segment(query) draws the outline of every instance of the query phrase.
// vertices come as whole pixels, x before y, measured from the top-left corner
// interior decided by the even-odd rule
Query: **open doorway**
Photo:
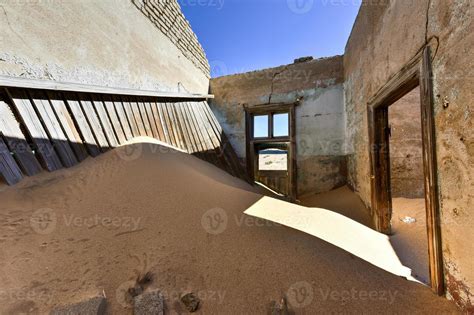
[[[294,105],[282,104],[273,104],[264,106],[246,107],[246,143],[247,167],[250,178],[258,184],[290,200],[296,199],[296,176],[294,127]]]
[[[381,88],[368,103],[367,110],[368,118],[371,198],[373,220],[377,230],[388,235],[392,235],[393,223],[393,210],[390,151],[390,137],[391,131],[389,123],[389,107],[414,90],[419,87],[419,100],[421,116],[421,129],[423,165],[424,199],[426,214],[426,224],[429,282],[434,292],[440,295],[444,294],[443,272],[438,194],[437,177],[436,143],[435,136],[433,91],[430,47],[427,46]]]
[[[392,212],[391,224],[392,232],[390,239],[393,246],[402,263],[412,269],[412,275],[421,282],[429,285],[429,266],[425,202],[422,139],[420,96],[420,88],[417,87],[397,101],[388,107],[389,135],[389,147]]]

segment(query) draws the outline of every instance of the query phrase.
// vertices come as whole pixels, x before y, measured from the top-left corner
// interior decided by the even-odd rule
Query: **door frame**
[[[386,234],[391,234],[392,199],[391,194],[389,136],[388,107],[404,96],[416,87],[420,86],[420,98],[421,114],[425,201],[427,224],[430,281],[432,289],[438,295],[444,295],[444,283],[441,244],[440,217],[438,195],[436,150],[433,89],[430,47],[427,46],[408,64],[392,78],[387,83],[367,104],[368,121],[371,193],[372,215],[377,230]]]
[[[289,198],[291,201],[295,201],[297,197],[297,175],[296,152],[296,136],[295,113],[295,108],[298,104],[298,100],[297,102],[288,104],[284,103],[267,104],[250,106],[246,104],[244,105],[245,115],[245,122],[246,130],[245,137],[246,145],[246,162],[248,175],[253,183],[255,180],[254,172],[255,148],[255,144],[260,143],[278,143],[285,142],[289,143],[288,148],[288,168]],[[272,115],[277,113],[288,113],[289,127],[289,135],[286,137],[273,137],[272,132],[270,132],[272,123]],[[269,138],[253,138],[253,116],[262,115],[266,115],[270,115],[269,120]]]

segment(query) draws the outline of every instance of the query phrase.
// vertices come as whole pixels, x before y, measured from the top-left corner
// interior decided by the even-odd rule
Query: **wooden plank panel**
[[[168,112],[172,126],[173,132],[174,133],[176,142],[178,147],[185,150],[186,148],[181,134],[177,120],[175,116],[175,112],[174,103],[168,103],[166,104],[168,111]]]
[[[101,151],[104,152],[108,150],[110,146],[106,138],[98,117],[96,113],[92,102],[90,101],[89,96],[80,95],[79,101],[82,107],[84,113],[87,120],[98,145]]]
[[[44,123],[45,129],[62,163],[66,167],[71,167],[77,164],[78,161],[72,149],[69,144],[69,142],[61,127],[61,125],[56,116],[49,100],[44,92],[40,91],[34,92],[33,90],[30,94],[33,102],[37,109],[39,115]]]
[[[195,111],[198,116],[202,122],[202,125],[203,129],[207,134],[209,141],[210,148],[213,150],[217,149],[220,147],[220,143],[211,125],[207,116],[205,115],[203,105],[202,103],[195,103],[193,107],[195,108]]]
[[[144,124],[145,131],[147,136],[152,137],[153,137],[153,134],[151,128],[150,121],[148,117],[148,115],[146,111],[145,105],[143,101],[139,101],[138,104],[141,117]]]
[[[127,140],[123,129],[121,124],[120,119],[116,110],[116,103],[112,102],[111,98],[105,97],[104,102],[105,108],[110,119],[117,141],[118,144],[122,144],[126,142]],[[123,107],[122,109],[122,114],[125,115],[123,111]],[[120,104],[119,102],[120,106],[122,106],[121,102]]]
[[[6,143],[10,150],[10,151],[14,153],[14,157],[25,175],[31,176],[37,174],[42,170],[41,166],[33,153],[20,128],[19,124],[9,106],[6,102],[0,100],[0,131],[5,138]]]
[[[160,116],[161,114],[165,123],[164,125],[165,127],[165,132],[168,136],[167,143],[173,146],[177,147],[177,143],[175,139],[173,131],[172,126],[168,113],[167,108],[165,103],[161,103],[159,104]]]
[[[159,139],[159,136],[156,124],[155,118],[153,114],[150,102],[146,102],[144,103],[147,114],[150,121],[150,127],[152,131],[153,136],[155,139]]]
[[[136,137],[140,136],[140,132],[138,128],[138,126],[133,113],[132,106],[128,100],[128,98],[124,98],[123,101],[124,108],[127,118],[129,124],[131,129],[132,137]]]
[[[198,103],[193,103],[191,107],[191,111],[197,122],[197,124],[201,133],[202,138],[204,142],[205,152],[207,156],[208,161],[217,166],[221,168],[225,169],[225,166],[222,165],[218,159],[208,133],[207,130],[205,121],[200,117]]]
[[[129,140],[133,138],[132,130],[129,123],[125,109],[124,105],[120,99],[116,98],[113,102],[114,107],[116,112],[119,119],[119,122],[121,126],[126,140]]]
[[[79,103],[73,95],[70,94],[66,96],[67,100],[66,103],[69,109],[73,119],[74,119],[79,130],[84,143],[90,155],[94,157],[98,156],[100,153],[99,147],[94,136],[92,131]]]
[[[160,119],[161,124],[164,136],[164,140],[163,141],[171,145],[172,143],[171,139],[171,135],[169,133],[167,125],[167,120],[166,120],[163,108],[163,103],[156,103],[157,108]]]
[[[190,121],[192,127],[194,131],[195,138],[195,142],[199,151],[199,156],[203,158],[204,160],[209,161],[209,159],[207,155],[207,150],[205,145],[203,136],[202,136],[200,128],[196,120],[190,104],[191,103],[186,103],[185,106],[186,111]]]
[[[188,124],[191,130],[193,131],[191,135],[193,139],[193,143],[195,148],[195,153],[200,154],[205,151],[203,146],[202,145],[198,130],[197,130],[194,119],[193,118],[189,109],[189,103],[185,102],[187,103],[183,103],[183,110],[185,115],[187,119]]]
[[[152,102],[150,103],[153,114],[156,127],[158,134],[158,139],[161,141],[166,142],[166,141],[163,129],[163,125],[162,120],[158,111],[158,105],[154,102]]]
[[[39,118],[29,97],[24,90],[12,90],[12,95],[8,90],[8,95],[10,96],[24,126],[30,137],[37,155],[45,168],[49,171],[53,171],[63,168],[62,164]]]
[[[143,121],[141,116],[139,106],[137,102],[131,100],[130,103],[132,110],[133,115],[135,119],[138,129],[140,137],[141,136],[147,136]]]
[[[187,122],[187,118],[184,112],[183,111],[183,104],[181,103],[176,103],[175,106],[177,115],[186,144],[187,150],[187,152],[191,154],[195,152],[196,150],[195,146],[194,145],[194,140],[191,135],[194,132],[190,128]]]
[[[13,185],[19,182],[23,177],[20,168],[14,159],[9,150],[2,137],[0,137],[0,173],[8,185]]]
[[[116,137],[115,132],[107,112],[105,108],[105,106],[102,100],[93,99],[93,103],[94,105],[100,122],[106,138],[110,146],[114,148],[118,146],[118,141]]]
[[[196,103],[190,103],[189,109],[192,117],[195,121],[196,126],[198,131],[200,135],[200,140],[205,151],[211,150],[212,148],[209,142],[209,140],[205,130],[204,129],[203,123],[197,113]]]
[[[184,119],[185,125],[188,131],[188,135],[191,142],[192,152],[193,154],[200,151],[197,144],[197,137],[196,133],[191,124],[191,119],[188,114],[186,110],[186,103],[181,103],[180,105],[180,109],[182,113]]]
[[[66,137],[67,138],[72,149],[75,154],[77,160],[81,161],[87,158],[88,155],[82,139],[67,108],[66,104],[58,93],[49,92],[47,93],[52,107]]]

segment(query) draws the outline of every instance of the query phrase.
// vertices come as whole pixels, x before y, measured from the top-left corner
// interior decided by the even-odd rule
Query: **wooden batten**
[[[8,96],[12,104],[13,104],[20,119],[27,132],[28,136],[32,143],[33,147],[40,162],[46,170],[53,171],[63,168],[62,164],[50,140],[41,120],[36,111],[34,103],[30,99],[29,95],[23,90],[13,90],[11,94],[9,90],[7,92]]]

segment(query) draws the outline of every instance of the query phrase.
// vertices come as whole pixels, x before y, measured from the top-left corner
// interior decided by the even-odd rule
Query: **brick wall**
[[[134,5],[164,34],[170,39],[183,54],[187,58],[192,62],[208,77],[210,77],[210,67],[204,51],[192,29],[189,23],[184,16],[178,3],[177,0],[131,0]]]

